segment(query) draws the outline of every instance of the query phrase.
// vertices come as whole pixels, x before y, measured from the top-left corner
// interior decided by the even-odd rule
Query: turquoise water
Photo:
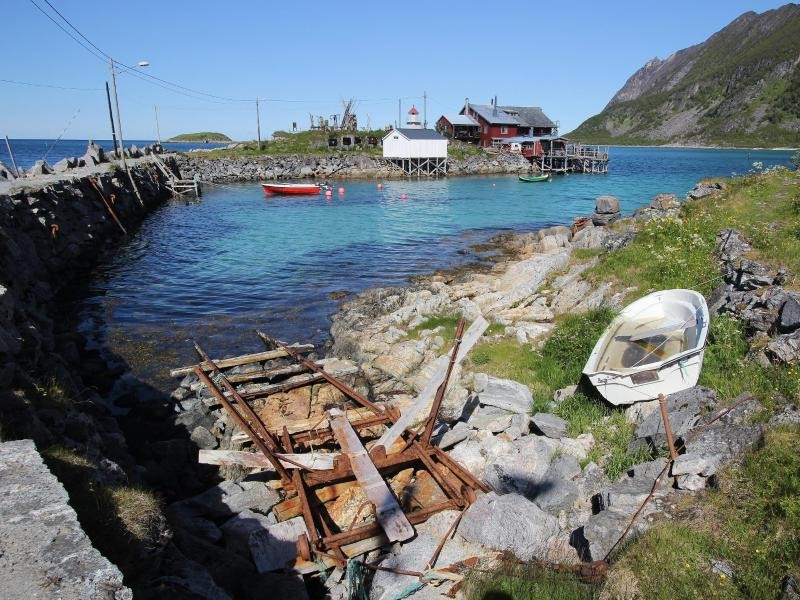
[[[253,351],[259,347],[252,330],[258,326],[285,340],[325,342],[336,303],[327,295],[340,291],[357,292],[370,287],[405,284],[410,276],[465,264],[480,257],[471,247],[502,231],[529,230],[559,223],[568,224],[575,216],[592,213],[596,196],[609,194],[619,197],[625,215],[660,193],[673,193],[682,198],[699,178],[747,172],[757,160],[765,166],[788,163],[790,152],[772,151],[612,148],[610,175],[562,175],[547,183],[520,183],[515,176],[454,178],[431,181],[385,181],[380,191],[376,181],[336,183],[346,189],[344,195],[299,197],[265,197],[258,184],[206,186],[200,203],[169,202],[149,217],[135,236],[120,248],[110,262],[98,269],[82,308],[87,332],[103,335],[112,329],[129,340],[156,340],[159,349],[182,360],[193,358],[188,338],[194,337],[215,355]]]

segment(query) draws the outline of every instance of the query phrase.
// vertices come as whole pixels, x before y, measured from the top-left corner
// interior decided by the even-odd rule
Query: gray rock
[[[542,483],[550,466],[557,444],[546,438],[540,438],[536,436],[530,436],[513,442],[518,452],[508,453],[498,456],[486,464],[483,473],[483,478],[498,494],[513,493],[521,494],[533,498],[542,490]]]
[[[90,142],[84,155],[81,159],[86,166],[93,166],[107,161],[104,150],[99,146],[91,142]]]
[[[492,406],[477,406],[468,417],[466,422],[473,429],[489,431],[493,433],[498,433],[504,431],[510,427],[512,418],[515,414],[506,410]]]
[[[616,197],[605,195],[597,198],[596,201],[595,214],[620,214],[620,206],[619,201]]]
[[[446,429],[434,442],[442,449],[447,449],[452,447],[464,440],[470,435],[470,428],[466,423],[459,421],[451,428]]]
[[[588,544],[588,560],[603,560],[625,530],[630,521],[630,515],[610,510],[605,510],[591,516],[583,529],[583,534]],[[632,539],[637,535],[642,533],[647,527],[645,519],[637,519],[631,531],[626,539]]]
[[[77,167],[78,163],[78,159],[74,157],[70,157],[59,160],[53,167],[53,171],[56,173],[63,173],[73,168]]]
[[[559,389],[554,392],[553,400],[557,405],[568,398],[572,397],[576,394],[577,390],[577,385],[572,385],[564,388]]]
[[[246,509],[225,522],[220,528],[225,540],[226,546],[230,550],[248,558],[250,557],[250,552],[249,541],[251,534],[260,531],[265,531],[277,522],[273,515],[268,516]]]
[[[214,449],[218,447],[218,440],[207,428],[198,426],[192,432],[190,438],[200,449]]]
[[[513,380],[501,379],[477,372],[474,377],[475,390],[478,394],[480,403],[486,405],[494,406],[514,413],[525,414],[529,413],[533,405],[533,400],[530,388]]]
[[[764,427],[759,424],[735,424],[717,423],[703,430],[694,438],[688,441],[686,445],[686,451],[682,456],[682,463],[688,466],[705,464],[701,474],[706,475],[713,475],[725,464],[761,439]]]
[[[578,476],[582,473],[578,460],[573,456],[566,454],[561,454],[553,459],[547,471],[546,477],[554,479],[558,479],[571,480]]]
[[[3,541],[2,560],[4,574],[0,579],[0,598],[112,598],[116,600],[130,600],[133,593],[123,583],[122,572],[95,549],[79,523],[75,512],[69,503],[69,496],[62,485],[44,464],[31,439],[0,443],[0,537]]]
[[[28,170],[27,177],[34,177],[36,176],[52,174],[53,172],[52,168],[43,160],[37,160],[32,167]]]
[[[522,560],[529,560],[546,557],[550,539],[559,532],[558,520],[522,496],[515,494],[499,496],[491,492],[482,496],[466,511],[459,527],[459,532],[468,541],[481,544],[498,551],[508,551]]]
[[[698,422],[702,411],[712,407],[716,404],[716,391],[700,386],[695,387],[666,396],[666,405],[674,438],[682,436],[692,429]],[[661,410],[653,409],[636,429],[636,437],[657,446],[663,445],[666,441],[661,414]]]
[[[788,333],[800,328],[800,303],[796,296],[790,296],[783,305],[781,309],[778,325],[779,331],[782,333]]]
[[[0,179],[6,180],[8,181],[16,179],[16,175],[13,169],[4,164],[1,160],[0,163]]]
[[[618,212],[614,213],[601,213],[603,214],[594,213],[592,216],[592,221],[594,225],[600,227],[608,225],[620,219],[621,217],[621,213]]]
[[[688,197],[692,199],[699,199],[715,193],[724,188],[723,183],[697,183],[688,194]]]
[[[544,435],[550,438],[559,439],[566,436],[568,427],[567,421],[553,414],[547,413],[536,413],[530,420],[538,430]]]
[[[795,405],[789,405],[784,407],[782,411],[769,419],[768,425],[772,426],[784,424],[800,424],[800,408]]]
[[[751,246],[738,230],[734,229],[724,229],[717,234],[716,239],[716,251],[721,260],[725,262],[731,262],[737,260],[752,250]]]
[[[527,435],[530,433],[530,418],[524,414],[516,414],[512,416],[510,427],[504,431],[513,441]]]
[[[267,511],[279,502],[280,498],[277,492],[273,490],[263,482],[257,481],[244,481],[238,482],[224,481],[217,485],[196,496],[175,503],[179,509],[194,511],[195,514],[202,515],[212,518],[225,518],[241,512],[246,509],[257,509],[261,511]]]
[[[790,574],[786,574],[782,579],[780,588],[781,592],[778,600],[800,600],[800,584],[795,577]]]
[[[531,499],[542,509],[549,512],[557,514],[560,510],[569,508],[575,501],[578,497],[578,488],[574,481],[545,477],[544,481],[540,484],[538,493]]]
[[[231,600],[230,596],[218,585],[203,565],[196,561],[187,558],[176,548],[170,547],[167,553],[167,564],[162,569],[170,574],[159,577],[152,582],[149,597],[163,597],[190,598],[202,600]],[[109,598],[105,595],[100,595],[95,598]]]
[[[253,532],[249,539],[250,552],[259,574],[285,568],[289,562],[295,559],[297,555],[296,544],[299,535],[308,535],[302,516],[294,518],[272,525],[263,530]]]
[[[800,328],[792,333],[779,335],[778,337],[768,343],[765,349],[765,354],[772,362],[780,364],[791,364],[800,361]]]

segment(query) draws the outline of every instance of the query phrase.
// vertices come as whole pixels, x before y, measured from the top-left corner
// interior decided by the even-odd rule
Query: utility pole
[[[8,136],[6,134],[5,139],[7,148],[16,176],[19,177],[20,173],[15,161],[15,160],[10,144]]]
[[[423,98],[424,102],[423,107],[423,128],[427,130],[427,95],[425,91],[423,93]]]
[[[117,127],[119,134],[120,151],[118,156],[121,158],[123,165],[127,173],[128,169],[124,153],[124,145],[122,128],[121,123],[121,118],[118,101],[118,97],[113,59],[109,59],[109,63],[112,79],[117,120]]]
[[[259,151],[262,149],[260,130],[260,124],[259,103],[259,99],[257,96],[256,101],[257,126],[258,147]]]
[[[397,126],[399,129],[402,125],[401,114],[402,111],[401,106],[401,100],[402,99],[398,98],[398,117]]]
[[[111,103],[109,88],[108,82],[106,80],[105,86],[107,97],[108,108],[111,125],[112,139],[113,139],[114,149],[115,155],[118,152],[117,139],[115,130],[114,119]]]
[[[159,125],[158,114],[157,105],[154,105],[155,119],[157,131],[157,141],[160,145],[161,144],[160,133],[160,129]]]

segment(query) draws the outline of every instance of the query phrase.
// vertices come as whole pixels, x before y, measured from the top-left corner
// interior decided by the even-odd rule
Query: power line
[[[0,79],[0,82],[5,83],[28,86],[48,88],[64,90],[83,91],[99,91],[103,88],[92,88],[72,87],[68,87],[49,84],[45,84],[4,79]]]

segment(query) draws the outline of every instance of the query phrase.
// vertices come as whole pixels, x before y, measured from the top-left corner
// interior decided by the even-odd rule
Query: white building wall
[[[383,158],[447,158],[447,145],[448,143],[446,139],[436,140],[409,140],[403,135],[397,131],[393,130],[383,138]]]

